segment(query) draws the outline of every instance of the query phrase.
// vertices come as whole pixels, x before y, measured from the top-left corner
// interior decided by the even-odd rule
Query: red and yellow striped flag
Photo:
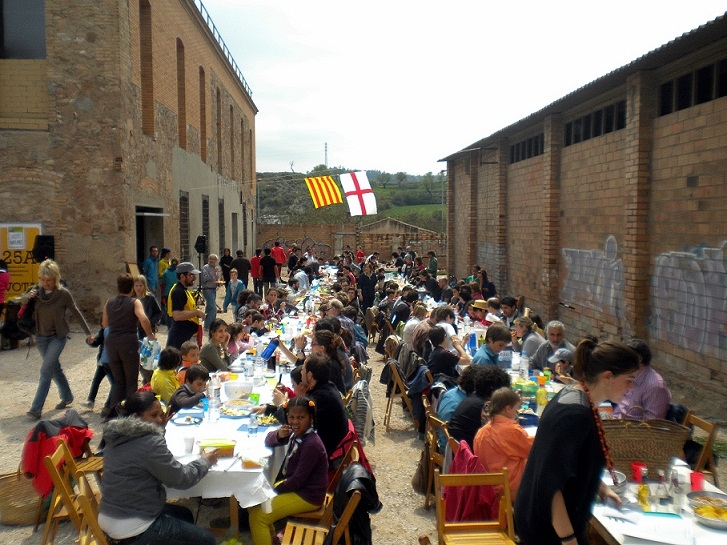
[[[342,196],[338,187],[330,175],[329,176],[317,177],[305,178],[305,181],[316,209],[320,207],[338,203],[342,203]]]

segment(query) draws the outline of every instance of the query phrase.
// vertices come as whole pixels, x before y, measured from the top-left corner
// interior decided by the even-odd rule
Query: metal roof
[[[670,63],[726,37],[727,37],[727,11],[726,13],[676,38],[636,59],[630,63],[607,74],[585,85],[526,117],[440,160],[445,161],[456,159],[471,151],[484,147],[487,143],[509,134],[524,130],[548,115],[559,113],[598,96],[614,88],[624,84],[629,76],[638,72],[654,70]]]

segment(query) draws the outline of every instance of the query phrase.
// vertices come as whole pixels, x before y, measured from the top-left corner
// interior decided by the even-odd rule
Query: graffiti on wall
[[[614,236],[609,235],[605,242],[604,250],[592,249],[562,248],[562,253],[566,270],[566,276],[560,296],[562,302],[568,304],[577,303],[597,310],[618,320],[624,320],[624,288],[623,283],[624,273],[622,260],[618,256],[617,242]]]
[[[688,349],[705,356],[723,357],[727,346],[727,240],[715,248],[700,246],[690,251],[678,251],[662,253],[656,258],[652,287],[653,306],[652,323],[653,335],[657,338]]]
[[[313,250],[318,259],[327,260],[333,256],[332,248],[328,244],[317,242],[315,240],[308,236],[294,240],[289,240],[282,236],[265,241],[262,247],[265,248],[272,248],[276,240],[287,251],[292,247],[294,243],[305,252]]]

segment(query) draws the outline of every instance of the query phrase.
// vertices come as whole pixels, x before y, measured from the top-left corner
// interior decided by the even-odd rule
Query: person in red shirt
[[[254,292],[262,296],[262,282],[260,270],[260,264],[262,249],[259,248],[255,250],[255,256],[250,259],[250,274],[253,280]]]
[[[361,246],[357,246],[357,250],[355,254],[355,259],[357,264],[361,265],[365,257],[365,253],[363,251]]]
[[[287,259],[285,251],[280,245],[280,241],[275,241],[272,249],[271,250],[271,256],[275,259],[276,265],[276,278],[278,283],[282,282],[281,281],[282,267]]]

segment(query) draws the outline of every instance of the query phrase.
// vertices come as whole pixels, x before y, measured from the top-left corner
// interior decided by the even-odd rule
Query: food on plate
[[[190,415],[186,415],[184,419],[185,422],[190,423],[192,422],[192,417]]]
[[[719,520],[727,522],[727,508],[714,507],[709,505],[708,505],[695,508],[695,513],[703,517],[710,519]]]
[[[271,415],[263,415],[258,418],[258,424],[261,426],[267,426],[280,424],[278,420],[275,416]]]
[[[262,466],[258,461],[243,457],[242,460],[242,467],[248,469],[257,469],[262,467]]]
[[[704,495],[698,495],[691,497],[692,502],[699,505],[704,506],[709,506],[719,508],[727,508],[727,502],[723,499],[717,497]]]
[[[250,411],[247,407],[243,408],[237,408],[239,407],[224,405],[220,410],[221,414],[223,415],[235,417],[243,417],[249,415]]]

